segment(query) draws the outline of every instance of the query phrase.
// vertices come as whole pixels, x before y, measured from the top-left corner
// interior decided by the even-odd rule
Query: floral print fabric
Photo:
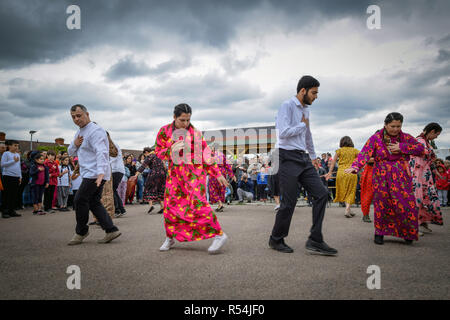
[[[206,199],[206,178],[208,174],[212,177],[218,178],[221,174],[218,166],[215,162],[207,145],[200,132],[191,125],[187,130],[176,130],[174,122],[161,128],[157,135],[155,153],[160,159],[169,162],[164,199],[164,223],[167,237],[176,239],[180,241],[194,241],[211,238],[223,234],[221,227],[215,214]],[[171,153],[171,146],[180,139],[184,139],[186,145],[190,147],[191,154],[183,154],[183,150],[177,155]]]
[[[210,177],[209,182],[209,198],[211,205],[220,201],[225,203],[225,197],[226,187],[219,184],[219,183],[215,177]],[[227,177],[225,176],[233,177],[234,175],[232,170],[232,166],[228,163],[226,157],[222,152],[216,151],[214,154],[215,160],[219,167],[220,173],[221,171],[222,176]]]
[[[425,153],[421,156],[417,156],[411,157],[410,163],[413,176],[413,190],[415,194],[417,204],[419,211],[419,224],[433,222],[442,225],[443,221],[440,208],[440,202],[437,193],[435,183],[433,176],[433,172],[435,169],[433,162],[436,158],[432,147],[428,144],[424,138],[419,136],[417,139],[424,147]]]
[[[392,144],[399,143],[401,153],[397,154],[391,154],[387,148],[383,138],[383,134],[384,128],[369,138],[365,145],[352,165],[353,168],[361,169],[372,156],[375,160],[373,169],[374,213],[375,235],[388,235],[410,240],[418,240],[418,212],[414,194],[412,188],[412,180],[409,165],[410,155],[420,156],[424,152],[424,147],[415,138],[408,134],[402,132],[396,137],[390,137]]]

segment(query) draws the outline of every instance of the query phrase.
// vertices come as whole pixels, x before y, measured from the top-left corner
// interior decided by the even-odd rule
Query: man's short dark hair
[[[307,90],[308,90],[314,87],[319,87],[320,85],[319,81],[313,77],[308,75],[304,76],[299,80],[297,87],[297,94],[299,93],[302,88],[304,88]]]
[[[87,112],[87,108],[84,105],[80,104],[77,104],[73,105],[70,109],[71,112],[75,112],[77,108],[80,108],[83,112]]]
[[[143,153],[148,152],[150,153],[152,150],[150,147],[146,147],[143,149]]]

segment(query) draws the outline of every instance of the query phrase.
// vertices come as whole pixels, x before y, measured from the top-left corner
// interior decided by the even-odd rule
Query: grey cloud
[[[109,88],[99,85],[88,83],[46,83],[38,81],[17,78],[9,81],[9,91],[6,97],[2,98],[3,102],[0,106],[0,111],[5,111],[17,116],[28,118],[35,118],[48,116],[57,113],[68,115],[70,106],[79,103],[83,104],[90,110],[120,110],[123,106],[121,99],[116,96]]]
[[[131,50],[161,49],[157,41],[158,37],[169,39],[174,38],[177,42],[173,44],[186,50],[194,44],[226,50],[229,43],[251,19],[255,20],[261,33],[271,25],[265,22],[275,20],[283,31],[299,32],[304,28],[319,27],[330,20],[345,17],[361,17],[361,26],[365,23],[365,10],[371,2],[367,0],[327,1],[267,0],[229,1],[189,0],[149,1],[140,0],[132,1],[93,1],[79,0],[75,3],[81,7],[81,30],[67,30],[66,25],[66,9],[73,1],[43,1],[7,0],[0,3],[0,43],[5,44],[0,47],[0,69],[18,68],[34,63],[52,63],[68,57],[92,47],[106,45],[113,47],[125,47]],[[416,19],[419,23],[423,20],[423,25],[432,28],[435,24],[442,29],[447,25],[442,12],[449,8],[448,1],[384,1],[379,2],[383,9],[383,17],[387,17],[392,21],[423,15],[425,19]],[[435,14],[439,14],[439,19],[434,19]],[[434,23],[428,23],[427,19],[432,19]],[[416,29],[421,30],[421,24]]]
[[[437,62],[445,62],[450,60],[450,50],[440,49],[439,52],[438,57],[436,59]]]
[[[134,59],[130,56],[120,59],[116,64],[112,65],[108,71],[104,75],[108,80],[113,81],[120,81],[126,78],[142,76],[150,73],[150,69],[145,62],[137,62],[132,60]]]
[[[191,58],[177,59],[175,58],[159,64],[154,67],[149,67],[148,64],[142,61],[136,61],[131,54],[119,60],[116,64],[113,64],[104,75],[108,81],[120,81],[129,78],[144,76],[156,76],[172,72],[176,72],[191,65]]]

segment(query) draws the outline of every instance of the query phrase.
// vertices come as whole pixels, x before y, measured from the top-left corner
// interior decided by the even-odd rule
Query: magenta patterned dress
[[[396,137],[390,137],[391,143],[395,143],[399,142],[401,153],[397,154],[391,154],[388,150],[383,140],[384,128],[370,137],[361,151],[352,166],[357,169],[361,169],[370,158],[374,157],[375,161],[373,170],[374,210],[374,223],[376,235],[388,235],[398,237],[407,240],[418,240],[418,212],[412,187],[412,179],[409,165],[410,155],[421,155],[424,150],[423,145],[417,142],[415,138],[408,134],[402,132]]]
[[[181,151],[179,155],[172,155],[171,150],[174,139],[179,140],[176,136],[177,131],[173,123],[161,128],[157,135],[155,152],[160,159],[169,163],[164,200],[164,223],[167,237],[176,239],[181,242],[186,241],[196,241],[210,238],[224,234],[215,214],[206,199],[206,178],[208,174],[212,177],[220,177],[220,171],[200,131],[196,130],[192,125],[187,129],[187,133],[184,138],[186,143],[191,145],[191,159]],[[192,155],[196,149],[196,156]]]
[[[211,176],[209,180],[209,199],[211,204],[214,204],[220,201],[225,203],[225,197],[226,187],[221,185],[216,178]],[[225,176],[233,177],[234,175],[232,170],[232,166],[228,163],[226,157],[222,152],[216,151],[214,154],[215,160],[219,167],[222,176],[227,177]]]
[[[433,222],[442,226],[443,222],[440,207],[440,202],[437,193],[434,179],[432,174],[435,169],[433,162],[436,158],[433,149],[421,135],[416,139],[424,146],[425,150],[424,154],[420,156],[411,157],[410,165],[411,165],[413,176],[413,190],[415,194],[417,205],[419,209],[419,224]]]

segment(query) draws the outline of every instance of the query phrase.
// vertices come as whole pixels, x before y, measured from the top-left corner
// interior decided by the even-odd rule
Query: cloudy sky
[[[438,122],[445,129],[436,142],[439,148],[450,148],[450,1],[349,1],[253,0],[127,1],[123,0],[93,1],[63,1],[1,0],[0,8],[0,131],[5,131],[8,138],[29,139],[29,130],[38,130],[34,137],[40,141],[52,141],[58,136],[70,141],[76,130],[68,110],[75,103],[84,104],[90,111],[91,119],[107,129],[122,148],[140,149],[153,144],[158,129],[172,120],[173,106],[184,101],[193,107],[192,123],[201,130],[254,126],[273,125],[280,104],[295,94],[298,80],[304,74],[314,75],[321,83],[319,97],[311,107],[311,127],[317,152],[335,151],[342,136],[350,135],[358,149],[376,129],[380,128],[386,115],[394,110],[405,115],[404,131],[417,136],[428,122]],[[81,30],[68,30],[66,23],[70,15],[65,11],[73,3],[81,8]],[[381,10],[381,29],[370,30],[367,26],[369,5],[378,5]]]

